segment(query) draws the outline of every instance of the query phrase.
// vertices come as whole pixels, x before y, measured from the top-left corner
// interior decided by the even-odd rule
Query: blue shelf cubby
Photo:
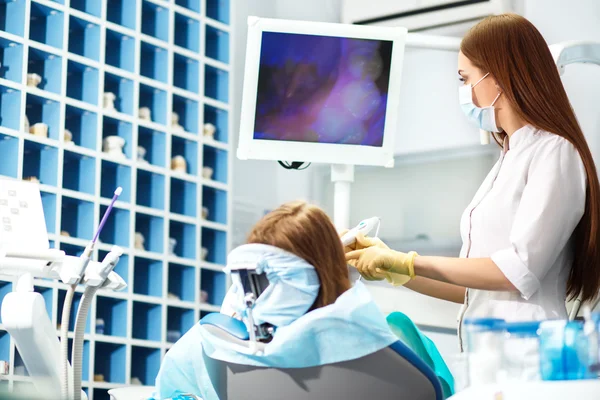
[[[213,124],[215,126],[216,130],[214,137],[216,141],[224,143],[228,143],[229,141],[228,132],[229,134],[228,125],[228,120],[229,116],[227,110],[215,107],[208,105],[204,105],[204,122]]]
[[[136,29],[136,13],[137,7],[131,7],[130,0],[107,0],[107,20],[111,22],[122,26],[131,29]],[[89,0],[92,1],[98,1],[96,0]]]
[[[194,52],[199,52],[200,48],[199,42],[200,34],[200,21],[194,18],[189,17],[185,15],[176,13],[175,16],[175,45],[182,47]]]
[[[45,123],[48,127],[48,137],[55,140],[59,140],[59,132],[62,131],[60,124],[60,103],[43,97],[31,94],[27,94],[26,107],[26,114],[32,127],[35,123]]]
[[[75,326],[77,313],[83,294],[80,292],[75,292],[72,302],[72,306],[70,311],[69,324],[69,331],[73,333]],[[64,302],[66,298],[66,290],[60,289],[58,291],[58,305],[57,312],[58,310],[57,321],[57,329],[60,329],[59,325],[60,325],[62,319],[63,307]],[[92,315],[88,314],[85,331],[86,335],[90,333],[91,325],[91,316]]]
[[[226,277],[225,273],[207,269],[201,269],[200,278],[200,284],[201,290],[206,292],[208,297],[207,302],[208,304],[217,305],[221,305],[226,292]]]
[[[198,132],[198,115],[199,109],[198,102],[194,100],[184,97],[177,95],[173,95],[173,111],[177,113],[179,117],[179,124],[183,127],[186,132],[197,134]]]
[[[200,4],[201,0],[175,0],[175,3],[180,6],[188,9],[195,12],[199,13],[200,11]]]
[[[173,83],[176,87],[195,93],[197,93],[199,89],[199,63],[198,61],[179,54],[174,54]]]
[[[91,59],[95,61],[99,61],[100,53],[100,35],[101,31],[100,26],[85,20],[70,15],[69,24],[69,41],[68,48],[69,52]],[[91,0],[91,2],[97,3],[98,7],[100,7],[100,2]]]
[[[35,177],[43,184],[54,186],[57,186],[58,170],[58,148],[32,141],[26,140],[24,141],[23,160],[23,178]]]
[[[171,150],[171,158],[178,156],[183,156],[187,163],[187,174],[194,175],[198,175],[198,143],[192,140],[187,139],[172,135]],[[173,174],[178,173],[174,171]]]
[[[44,300],[46,310],[49,317],[52,318],[53,313],[52,312],[53,290],[52,288],[46,287],[34,286],[34,291],[41,294]]]
[[[228,194],[226,191],[207,186],[203,186],[202,191],[202,205],[208,209],[208,215],[207,220],[223,224],[227,224],[228,222],[227,214]]]
[[[216,264],[225,265],[227,254],[227,233],[224,231],[203,227],[201,231],[201,239],[202,247],[208,249],[207,261]]]
[[[114,298],[108,296],[98,295],[96,299],[96,320],[101,319],[104,323],[103,328],[96,324],[96,334],[120,337],[127,337],[127,321],[129,321],[127,313],[127,300]]]
[[[93,195],[95,191],[95,159],[86,155],[65,150],[63,160],[63,178],[62,187],[71,190],[85,193]]]
[[[206,24],[205,43],[205,52],[207,57],[220,61],[227,64],[229,63],[229,33]]]
[[[82,381],[89,381],[90,357],[90,340],[84,340],[83,345],[82,369]],[[68,345],[68,354],[69,360],[72,360],[72,353],[73,339],[68,339],[69,344]]]
[[[125,140],[125,144],[123,150],[127,158],[131,158],[134,150],[132,144],[132,127],[131,123],[115,118],[105,116],[103,120],[103,139],[109,136],[117,136],[121,137]]]
[[[121,187],[123,189],[121,194],[119,197],[119,201],[126,202],[130,202],[131,196],[131,169],[129,166],[119,163],[106,160],[102,160],[101,167],[101,175],[100,182],[101,182],[100,193],[102,198],[112,199],[112,198],[117,187]]]
[[[57,198],[55,194],[41,191],[41,196],[44,214],[47,232],[52,233],[56,233],[57,223],[56,219],[57,205]]]
[[[67,71],[67,95],[68,97],[95,105],[98,105],[98,91],[99,73],[97,69],[92,67],[69,60]]]
[[[144,159],[149,163],[156,166],[162,167],[166,167],[166,135],[164,132],[158,131],[140,126],[138,133],[138,146],[143,147],[146,151]]]
[[[141,49],[140,72],[142,76],[159,81],[163,83],[168,83],[168,53],[167,49],[144,42],[141,42]]]
[[[137,378],[141,381],[143,385],[151,386],[155,384],[155,379],[159,371],[161,362],[161,352],[159,348],[132,346],[131,378]]]
[[[203,166],[206,167],[212,168],[213,172],[211,180],[217,181],[223,183],[227,183],[228,177],[228,151],[208,146],[204,146],[203,151]]]
[[[103,243],[115,245],[125,248],[129,247],[130,218],[130,214],[129,210],[116,207],[114,207],[100,235],[100,239]],[[103,216],[108,207],[106,206],[100,206],[100,216]]]
[[[72,140],[74,144],[91,150],[96,150],[97,144],[97,114],[93,112],[69,105],[67,105],[65,112],[65,128],[69,130],[72,134]]]
[[[196,322],[194,308],[185,308],[168,306],[167,311],[167,333],[166,331],[167,342],[174,343],[190,329]],[[171,336],[175,333],[175,337]]]
[[[159,260],[135,256],[134,261],[134,278],[133,291],[134,293],[148,296],[161,297],[163,296],[163,262]]]
[[[142,3],[142,33],[156,38],[163,41],[168,41],[169,29],[169,10],[154,3],[144,0]]]
[[[7,294],[12,292],[12,282],[6,281],[0,281],[0,305],[4,298]],[[0,323],[2,323],[1,314],[0,316]]]
[[[95,344],[95,352],[96,356],[94,362],[94,376],[103,375],[104,382],[124,384],[126,380],[125,365],[126,367],[126,345],[120,344],[101,342],[97,341]]]
[[[15,0],[13,1],[4,1],[0,2],[0,31],[4,31],[14,35],[24,37],[25,16],[26,0]]]
[[[190,302],[195,302],[195,273],[196,269],[195,267],[180,265],[181,264],[170,263],[168,273],[168,292],[177,296],[181,301]]]
[[[206,13],[207,17],[218,21],[228,25],[230,24],[230,0],[206,0],[206,6],[207,8]]]
[[[119,261],[115,267],[114,272],[116,273],[129,285],[129,256],[123,253],[119,259]],[[103,260],[108,253],[108,251],[100,250],[98,252],[98,259],[99,261]],[[128,288],[127,290],[130,290],[129,286]]]
[[[95,0],[70,0],[70,7],[88,14],[92,15],[96,17],[101,17],[101,10],[102,2]]]
[[[0,360],[3,361],[9,362],[10,358],[10,336],[7,331],[0,331]]]
[[[137,174],[137,188],[136,186],[137,193],[136,200],[138,205],[163,210],[165,203],[165,179],[164,175],[148,171],[142,169],[138,169]]]
[[[28,68],[28,73],[34,73],[43,78],[37,88],[57,94],[60,94],[62,85],[62,76],[61,72],[62,66],[62,58],[53,54],[37,49],[34,47],[29,47]]]
[[[74,198],[63,196],[62,199],[61,226],[61,232],[64,231],[68,232],[71,237],[87,240],[91,240],[94,232],[94,203]]]
[[[19,139],[16,137],[8,135],[0,134],[0,152],[3,156],[3,160],[0,164],[0,175],[9,177],[13,178],[17,178],[18,170],[18,157]]]
[[[166,126],[167,108],[167,95],[165,91],[144,84],[140,84],[139,93],[139,108],[146,107],[150,108],[152,121]]]
[[[163,218],[137,212],[135,218],[135,232],[141,233],[145,239],[144,245],[146,251],[157,253],[162,253],[164,250],[163,242],[164,226],[164,222]]]
[[[4,86],[0,86],[0,126],[11,129],[20,131],[23,129],[20,125],[19,118],[21,107],[21,92],[17,90]]]
[[[174,251],[176,256],[193,260],[196,258],[197,241],[196,240],[196,226],[194,225],[172,220],[170,223],[169,237],[175,239],[177,242]]]
[[[108,393],[109,389],[95,387],[92,392],[93,394],[93,399],[96,400],[111,400],[111,396]]]
[[[23,48],[22,44],[14,42],[0,37],[0,78],[7,79],[21,84],[22,80]]]
[[[105,73],[104,84],[104,91],[105,93],[109,92],[114,94],[116,98],[114,102],[115,109],[119,112],[130,115],[133,115],[133,102],[134,98],[133,93],[134,89],[134,85],[133,81],[115,74]]]
[[[54,47],[62,50],[63,42],[64,17],[63,13],[53,8],[31,1],[30,18],[30,25],[29,39]]]
[[[156,341],[161,341],[162,309],[160,304],[149,303],[137,301],[133,303],[133,319],[132,323],[133,327],[132,336],[136,339]]]
[[[197,197],[197,183],[173,177],[171,179],[170,204],[170,212],[191,217],[196,217],[197,213],[197,206],[198,202]]]
[[[105,61],[108,65],[125,70],[129,72],[134,72],[135,66],[135,41],[133,37],[108,29],[106,31],[106,54]]]
[[[205,94],[206,96],[222,102],[229,102],[229,75],[227,71],[206,64],[205,69],[204,79],[205,87]]]
[[[74,256],[78,257],[82,255],[84,250],[85,250],[85,247],[67,243],[64,242],[60,243],[60,250],[62,250],[68,255]]]

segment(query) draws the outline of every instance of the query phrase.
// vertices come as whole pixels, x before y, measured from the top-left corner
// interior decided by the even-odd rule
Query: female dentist
[[[464,317],[495,317],[510,321],[567,318],[565,299],[582,295],[583,301],[592,300],[600,291],[600,188],[594,163],[589,148],[570,104],[547,44],[536,27],[520,15],[506,14],[486,18],[471,29],[462,40],[458,62],[460,104],[467,117],[484,130],[492,132],[502,151],[500,157],[463,214],[460,227],[463,243],[460,258],[420,256],[413,252],[405,253],[392,250],[379,240],[360,236],[353,248],[346,248],[346,259],[368,280],[387,280],[426,295],[463,304],[459,317],[459,337],[462,346],[461,328]]]

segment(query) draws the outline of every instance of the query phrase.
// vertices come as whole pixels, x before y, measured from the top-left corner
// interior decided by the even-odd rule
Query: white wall
[[[596,0],[565,1],[559,0],[526,0],[523,9],[523,15],[532,21],[541,32],[549,44],[571,40],[593,40],[600,41],[600,2]],[[596,165],[600,167],[600,112],[597,106],[600,93],[600,67],[593,65],[580,65],[568,66],[563,77],[563,82],[595,158]]]

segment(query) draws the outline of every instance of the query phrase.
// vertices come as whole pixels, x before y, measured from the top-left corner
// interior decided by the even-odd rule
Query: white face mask
[[[473,102],[473,88],[489,75],[488,73],[473,85],[470,84],[459,87],[459,100],[461,108],[467,117],[468,118],[477,124],[480,129],[490,132],[500,132],[501,130],[497,128],[496,124],[495,111],[494,105],[502,93],[500,91],[490,106],[486,107],[478,107]]]

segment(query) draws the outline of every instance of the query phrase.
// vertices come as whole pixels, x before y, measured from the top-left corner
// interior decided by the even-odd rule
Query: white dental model
[[[173,110],[171,120],[171,127],[173,131],[178,132],[184,131],[184,127],[179,124],[179,115],[175,112]]]
[[[107,136],[103,141],[103,152],[111,156],[121,158],[125,157],[123,150],[125,143],[125,139],[118,136]]]
[[[150,121],[151,121],[151,112],[150,108],[146,107],[141,107],[139,110],[138,115],[141,120]]]
[[[65,129],[64,132],[63,137],[64,135],[64,144],[67,145],[74,145],[72,133],[67,129]]]
[[[177,240],[174,238],[169,238],[168,251],[169,255],[173,256],[177,255],[175,253],[175,249],[177,245]]]
[[[32,87],[37,87],[42,80],[42,77],[39,75],[35,73],[30,73],[28,74],[27,75],[27,86]]]
[[[366,235],[371,232],[373,228],[378,227],[380,223],[380,217],[373,217],[372,218],[366,219],[362,221],[355,227],[342,236],[341,241],[344,246],[348,246],[352,244],[356,241],[356,237],[358,233],[363,233],[361,234]]]
[[[187,173],[187,163],[184,157],[180,155],[177,155],[172,158],[171,165],[171,169],[176,172],[183,173]]]
[[[211,180],[213,175],[214,170],[210,167],[203,167],[202,172],[203,179],[204,178],[208,180]]]
[[[139,232],[136,232],[134,238],[134,247],[135,249],[144,251],[145,249],[144,242],[145,244],[145,238],[143,234]]]
[[[32,135],[45,138],[49,137],[48,136],[48,125],[40,122],[35,124],[31,126],[29,130]]]
[[[147,160],[145,160],[145,156],[147,152],[145,148],[141,146],[138,146],[137,149],[137,161],[141,163],[147,163]]]
[[[216,126],[210,123],[205,123],[203,127],[203,135],[206,139],[213,140],[214,140],[214,136],[216,132]]]
[[[106,110],[111,111],[115,111],[115,107],[114,102],[116,99],[116,95],[113,93],[109,92],[105,92],[103,95],[103,108]]]

